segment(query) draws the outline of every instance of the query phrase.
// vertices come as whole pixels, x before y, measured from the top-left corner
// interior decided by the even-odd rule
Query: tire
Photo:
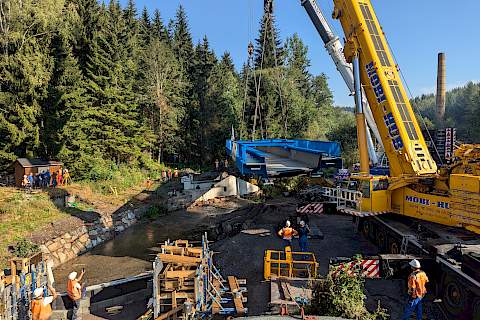
[[[395,239],[391,238],[389,242],[389,252],[392,254],[399,254],[400,252],[400,247],[399,242]]]
[[[378,230],[377,233],[376,237],[375,242],[377,245],[380,252],[381,253],[385,252],[387,248],[387,240],[386,233],[382,230]]]
[[[443,276],[442,287],[442,299],[443,305],[445,309],[450,315],[453,319],[464,313],[468,306],[468,295],[467,291],[463,285],[456,280],[453,276],[447,274]]]
[[[370,239],[371,225],[370,221],[364,220],[362,224],[362,226],[361,230],[363,235],[366,239]]]

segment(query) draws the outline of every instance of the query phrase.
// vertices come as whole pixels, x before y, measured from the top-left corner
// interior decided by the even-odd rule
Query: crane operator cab
[[[391,211],[391,191],[388,190],[389,184],[388,176],[360,175],[353,174],[347,182],[346,180],[340,189],[344,191],[341,197],[348,198],[349,201],[345,201],[345,206],[349,209],[351,209],[365,213],[372,213],[370,214],[382,213]]]

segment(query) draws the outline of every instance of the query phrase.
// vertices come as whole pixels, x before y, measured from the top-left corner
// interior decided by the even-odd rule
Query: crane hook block
[[[254,47],[251,41],[248,45],[248,55],[250,56],[252,55],[254,51]]]

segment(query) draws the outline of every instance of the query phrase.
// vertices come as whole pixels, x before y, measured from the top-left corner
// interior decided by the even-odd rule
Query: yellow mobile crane
[[[478,173],[480,158],[471,158],[470,153],[478,155],[478,146],[464,146],[456,153],[457,161],[450,167],[439,170],[428,149],[399,74],[399,70],[393,58],[384,34],[369,0],[334,0],[335,6],[333,17],[340,20],[345,36],[344,54],[347,61],[353,64],[357,87],[363,87],[383,142],[385,152],[389,161],[390,177],[369,175],[369,167],[367,155],[362,105],[358,101],[361,97],[361,90],[355,90],[358,132],[358,141],[361,158],[361,173],[353,178],[359,181],[359,189],[362,193],[357,211],[373,214],[390,212],[450,226],[462,227],[480,235],[480,177]]]
[[[353,175],[347,187],[323,188],[323,197],[336,205],[337,210],[353,215],[360,231],[368,238],[377,244],[381,252],[389,252],[395,255],[380,255],[385,262],[383,269],[388,273],[392,271],[391,264],[394,259],[399,261],[411,258],[407,253],[422,256],[431,278],[431,291],[442,300],[442,304],[452,319],[480,319],[480,222],[480,145],[463,145],[455,151],[453,164],[439,169],[430,154],[401,79],[399,69],[393,57],[382,29],[371,4],[370,0],[333,0],[335,5],[333,17],[341,22],[345,37],[345,42],[343,50],[344,60],[338,56],[340,44],[314,0],[301,0],[337,67],[350,88],[354,86],[358,142],[360,153],[360,172]],[[366,108],[370,108],[389,162],[390,176],[370,175],[366,135],[365,114]],[[349,73],[350,63],[353,67],[353,86],[344,74]],[[369,105],[361,98],[364,91]]]

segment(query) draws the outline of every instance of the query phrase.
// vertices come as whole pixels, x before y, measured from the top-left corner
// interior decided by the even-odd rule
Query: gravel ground
[[[218,253],[215,257],[215,262],[224,276],[233,275],[243,279],[247,279],[249,315],[260,315],[269,311],[268,306],[270,295],[270,287],[269,282],[263,280],[263,259],[265,250],[270,249],[283,250],[281,239],[275,235],[277,225],[288,218],[295,210],[296,202],[287,198],[269,202],[271,209],[259,213],[253,220],[254,225],[252,229],[264,228],[271,231],[271,235],[267,236],[252,235],[241,233],[217,242],[211,247]],[[379,253],[377,248],[354,231],[352,222],[350,217],[337,215],[310,215],[310,226],[316,226],[324,235],[324,240],[310,240],[309,244],[310,250],[314,252],[317,260],[320,265],[320,274],[325,275],[328,271],[328,264],[331,257],[341,256],[349,257],[360,253],[365,256],[375,255]],[[405,281],[399,280],[370,279],[366,281],[367,308],[371,310],[376,309],[379,300],[383,308],[387,309],[392,319],[400,319],[405,301]],[[426,301],[425,309],[426,319],[439,319],[434,311],[430,302]],[[299,250],[298,242],[294,241],[294,250]]]

